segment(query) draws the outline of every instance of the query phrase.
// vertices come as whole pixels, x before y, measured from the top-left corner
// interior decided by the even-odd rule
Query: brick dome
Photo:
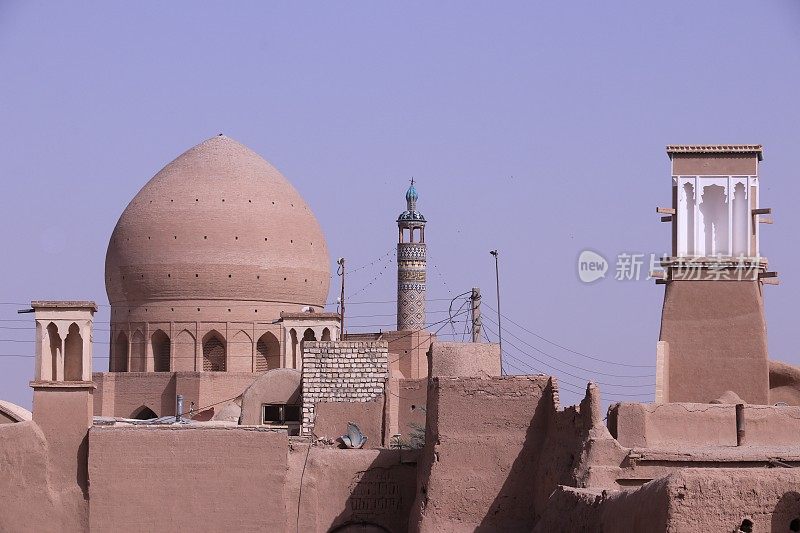
[[[253,151],[230,138],[221,135],[209,139],[185,152],[158,172],[136,195],[122,214],[112,234],[106,257],[106,289],[111,306],[141,307],[149,304],[158,315],[158,304],[175,306],[176,302],[190,301],[192,306],[209,300],[222,302],[225,307],[235,302],[274,303],[291,308],[298,306],[323,307],[329,288],[329,258],[326,243],[318,221],[298,192],[280,172]]]

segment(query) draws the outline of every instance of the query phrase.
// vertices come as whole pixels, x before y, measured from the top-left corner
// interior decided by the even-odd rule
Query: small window
[[[262,407],[262,425],[286,426],[290,423],[299,423],[301,419],[300,405],[274,404],[264,404]]]

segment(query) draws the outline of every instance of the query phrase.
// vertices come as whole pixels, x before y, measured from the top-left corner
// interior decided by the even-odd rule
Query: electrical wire
[[[640,374],[636,375],[616,374],[612,374],[585,368],[572,364],[538,348],[522,339],[503,326],[501,329],[525,345],[544,356],[552,359],[570,367],[597,375],[601,375],[611,377],[631,379],[632,378],[654,378],[656,374]],[[497,327],[497,323],[490,318],[486,317],[485,319]]]
[[[636,365],[612,361],[592,356],[569,348],[550,340],[531,330],[526,328],[513,320],[504,314],[501,314],[501,316],[524,331],[536,337],[545,342],[576,355],[600,362],[612,365],[635,368],[652,368],[656,365]],[[496,311],[489,305],[484,303],[485,306],[496,313]]]

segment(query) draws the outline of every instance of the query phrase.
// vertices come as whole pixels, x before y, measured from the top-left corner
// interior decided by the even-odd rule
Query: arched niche
[[[253,344],[251,336],[245,330],[239,330],[230,339],[228,343],[229,347],[227,371],[235,371],[252,372]]]
[[[162,329],[157,329],[151,336],[151,343],[153,358],[155,372],[169,372],[171,367],[171,349],[169,336]]]
[[[185,329],[179,332],[175,337],[174,348],[173,366],[176,371],[191,371],[195,370],[195,360],[196,340],[194,335],[189,331]]]
[[[125,332],[120,332],[115,339],[113,356],[111,359],[111,372],[128,372],[128,358],[129,346],[128,337]]]
[[[58,379],[57,372],[58,374],[58,361],[62,354],[63,345],[62,344],[62,340],[58,331],[58,327],[52,322],[50,322],[46,329],[48,337],[49,343],[48,342],[50,353],[50,380],[54,381]]]
[[[68,329],[68,334],[64,342],[64,381],[83,381],[83,339],[80,333],[80,328],[76,323],[72,323]]]
[[[256,372],[263,372],[269,370],[275,369],[280,367],[280,345],[278,339],[270,332],[266,332],[258,339],[256,349]]]
[[[291,357],[291,361],[286,365],[292,368],[297,368],[297,355],[298,337],[297,332],[293,327],[290,331]]]
[[[145,356],[146,348],[144,335],[140,330],[136,330],[133,334],[131,339],[130,360],[130,371],[135,372],[143,372],[146,370],[145,361]]]
[[[203,371],[213,371],[222,372],[226,371],[226,362],[227,356],[224,338],[218,331],[212,330],[205,335],[202,342],[203,350]]]

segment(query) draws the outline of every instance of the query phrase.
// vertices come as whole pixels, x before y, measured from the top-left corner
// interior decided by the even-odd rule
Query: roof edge
[[[757,155],[759,161],[763,160],[763,146],[760,144],[727,144],[723,145],[666,145],[666,151],[669,156],[676,154],[723,154],[728,153],[749,154],[753,154]]]

